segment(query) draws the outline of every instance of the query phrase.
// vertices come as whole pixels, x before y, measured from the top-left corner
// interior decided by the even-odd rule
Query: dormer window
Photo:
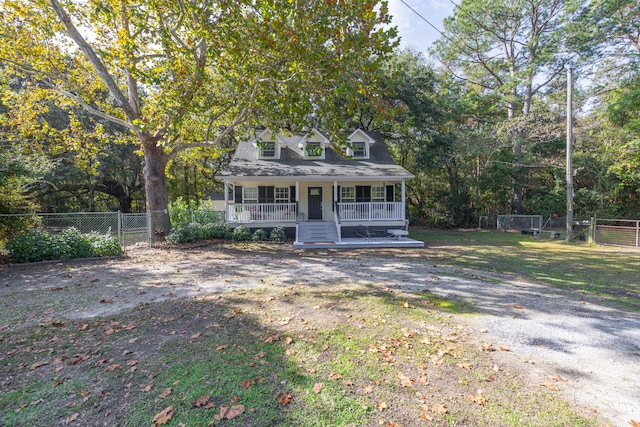
[[[353,157],[366,157],[366,149],[365,142],[351,142]]]
[[[322,144],[318,141],[308,141],[305,148],[306,150],[308,158],[309,157],[321,157],[323,153],[323,149]]]
[[[275,142],[262,142],[259,144],[260,150],[260,156],[264,158],[271,158],[275,157],[276,152],[275,151]]]

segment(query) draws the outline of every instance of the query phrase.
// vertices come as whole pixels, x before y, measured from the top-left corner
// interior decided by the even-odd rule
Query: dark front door
[[[322,207],[322,187],[308,187],[308,220],[323,220]]]

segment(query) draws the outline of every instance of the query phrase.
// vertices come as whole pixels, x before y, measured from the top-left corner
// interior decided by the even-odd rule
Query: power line
[[[400,0],[404,5],[425,22],[453,44],[456,45],[454,41],[452,40],[444,33],[428,20],[412,7],[403,0]]]

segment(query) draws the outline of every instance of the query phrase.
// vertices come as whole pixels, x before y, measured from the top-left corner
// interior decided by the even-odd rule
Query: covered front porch
[[[295,245],[300,247],[338,245],[342,247],[394,247],[423,246],[423,243],[408,239],[402,230],[406,228],[405,180],[401,178],[353,178],[340,180],[315,177],[291,181],[273,178],[256,181],[248,179],[227,181],[228,189],[225,200],[225,220],[232,225],[244,225],[252,229],[284,227],[292,237],[295,232]]]

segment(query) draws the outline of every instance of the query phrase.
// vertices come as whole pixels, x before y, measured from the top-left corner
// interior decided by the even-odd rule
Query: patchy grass
[[[520,362],[504,366],[495,361],[494,354],[508,349],[493,348],[457,322],[455,313],[469,313],[471,307],[429,298],[424,294],[399,293],[372,285],[341,284],[323,287],[274,287],[143,305],[116,317],[82,322],[55,319],[0,337],[0,368],[4,378],[0,388],[0,424],[10,426],[35,425],[152,425],[153,417],[165,410],[168,425],[202,426],[207,425],[243,426],[283,425],[318,426],[384,425],[389,426],[579,426],[596,425],[596,420],[580,416],[549,389],[527,383],[521,373],[528,367]],[[216,420],[223,407],[236,409],[226,419]]]
[[[578,291],[597,296],[616,306],[640,312],[640,283],[637,279],[640,272],[640,252],[632,248],[626,248],[594,245],[583,243],[568,243],[558,240],[547,240],[519,234],[489,231],[469,231],[465,232],[424,230],[412,232],[412,237],[425,241],[428,247],[428,257],[431,262],[501,274],[505,273],[519,276],[527,280],[539,282],[558,288]]]

